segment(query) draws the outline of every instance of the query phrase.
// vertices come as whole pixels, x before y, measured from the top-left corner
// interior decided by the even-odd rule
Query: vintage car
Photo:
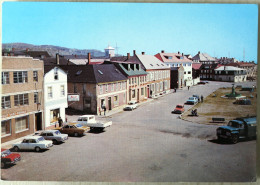
[[[184,112],[185,111],[184,106],[184,105],[179,104],[175,106],[177,107],[174,109],[175,110],[171,112],[173,113],[180,114]]]
[[[201,84],[205,85],[207,83],[203,81],[201,81],[196,84]]]
[[[53,146],[53,142],[48,140],[46,140],[41,136],[26,136],[21,143],[17,143],[12,145],[14,150],[17,152],[17,151],[22,150],[35,150],[37,152],[41,151],[43,149],[47,149]]]
[[[79,116],[76,122],[77,123],[83,125],[82,129],[83,128],[89,129],[88,128],[91,130],[97,130],[102,131],[108,127],[110,127],[112,125],[112,121],[96,121],[95,116],[96,115],[81,115],[83,116]],[[74,122],[73,124],[75,124]]]
[[[44,139],[48,140],[52,140],[53,142],[53,144],[55,144],[63,142],[68,139],[68,134],[61,134],[59,130],[46,130],[42,132],[39,135],[43,137],[44,137]]]
[[[7,166],[7,165],[14,164],[19,161],[21,160],[21,158],[20,154],[16,153],[12,153],[9,149],[1,149],[1,168],[3,168]]]
[[[61,127],[56,128],[55,130],[59,130],[62,133],[75,136],[75,137],[82,136],[88,129],[89,131],[89,127],[86,127],[81,124],[77,123],[70,123]]]
[[[199,100],[195,97],[190,97],[186,102],[186,104],[192,104],[193,105],[197,103],[198,101]]]
[[[137,108],[138,105],[136,101],[131,101],[128,103],[129,104],[125,106],[124,109],[125,110],[131,110],[131,111]]]
[[[198,95],[193,95],[193,97],[197,97],[195,98],[200,99],[200,96]]]
[[[246,117],[242,118],[237,118],[233,120],[229,121],[228,125],[226,126],[222,126],[216,129],[218,140],[222,140],[225,139],[230,141],[235,144],[236,143],[238,142],[240,138],[256,138],[256,128],[257,124],[256,117]]]

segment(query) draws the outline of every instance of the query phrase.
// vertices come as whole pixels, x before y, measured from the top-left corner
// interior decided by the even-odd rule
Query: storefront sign
[[[79,95],[68,95],[68,101],[79,101]]]
[[[26,111],[18,111],[20,112],[9,113],[11,114],[2,115],[2,118],[11,117],[18,115],[24,114],[28,112]]]

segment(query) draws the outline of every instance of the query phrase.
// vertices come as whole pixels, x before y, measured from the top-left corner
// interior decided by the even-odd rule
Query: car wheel
[[[19,149],[16,145],[14,148],[14,151],[18,152],[19,150]]]
[[[40,147],[35,147],[35,151],[38,152],[41,150]]]
[[[235,144],[238,142],[238,135],[233,135],[231,139],[232,143]]]
[[[5,162],[1,162],[1,168],[4,168],[5,166]]]
[[[53,142],[53,144],[57,144],[58,143],[56,139],[52,140]]]
[[[75,137],[78,137],[79,135],[76,131],[74,134]]]

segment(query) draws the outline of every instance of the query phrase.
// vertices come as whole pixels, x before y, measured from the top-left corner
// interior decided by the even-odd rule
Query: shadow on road
[[[232,143],[228,140],[223,140],[213,139],[211,140],[207,140],[210,142],[217,144],[234,145],[232,144],[234,143]],[[242,142],[246,142],[254,140],[255,139],[239,139],[238,143],[239,141],[241,143]]]
[[[20,153],[21,152],[30,152],[39,153],[43,153],[49,150],[50,149],[42,149],[38,152],[37,152],[34,150],[21,150],[17,151]],[[17,154],[17,152],[13,150],[15,149],[12,148],[8,150],[12,151],[11,152],[16,152]]]

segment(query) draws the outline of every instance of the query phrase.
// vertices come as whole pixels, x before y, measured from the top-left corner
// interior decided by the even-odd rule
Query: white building
[[[179,88],[182,87],[188,86],[192,86],[193,85],[192,74],[192,60],[191,60],[186,56],[182,53],[178,52],[179,53],[165,53],[163,49],[161,52],[161,53],[156,54],[155,57],[156,57],[167,65],[173,69],[179,68],[181,66],[184,68],[181,70],[179,70],[179,73],[183,73],[179,76],[183,77],[180,79],[178,79]],[[174,81],[174,79],[170,79],[173,81]]]
[[[55,123],[58,127],[58,119],[60,116],[62,120],[65,121],[65,110],[68,106],[67,99],[67,73],[65,72],[60,68],[52,65],[53,66],[44,66],[44,74],[45,72],[44,79],[44,108],[45,128],[47,129],[55,127]]]
[[[247,77],[247,73],[246,69],[243,69],[231,66],[222,66],[216,69],[215,70],[214,79],[218,81],[236,82],[241,82],[246,81]]]
[[[105,50],[105,57],[114,57],[115,55],[115,49],[113,47],[109,46],[103,50]]]

